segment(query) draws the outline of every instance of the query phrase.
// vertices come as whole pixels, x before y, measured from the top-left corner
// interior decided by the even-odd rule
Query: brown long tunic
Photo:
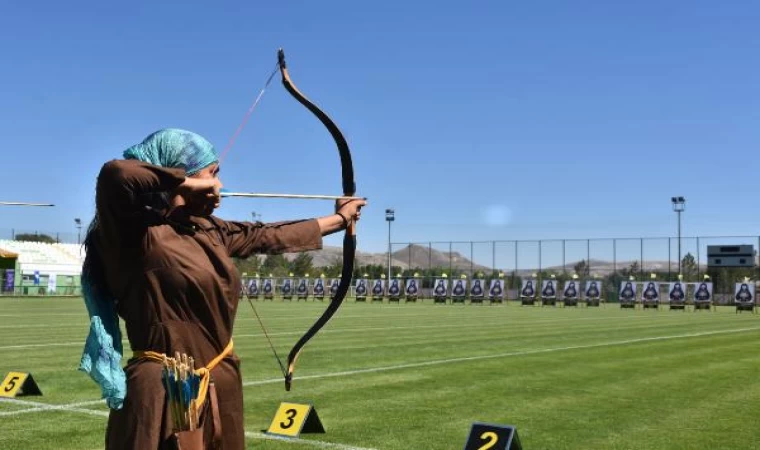
[[[168,217],[174,223],[186,224],[188,228],[169,225],[144,209],[140,194],[169,191],[184,182],[185,170],[163,168],[131,160],[115,160],[104,165],[98,178],[96,200],[100,225],[97,243],[104,262],[107,283],[118,303],[117,311],[124,320],[131,350],[150,350],[172,355],[177,351],[193,356],[197,366],[204,365],[221,353],[230,340],[239,297],[240,279],[231,257],[245,258],[255,253],[278,253],[321,249],[322,239],[317,220],[309,220],[269,224],[225,221],[215,217],[194,217],[175,209]],[[106,437],[106,449],[165,449],[172,432],[172,424],[161,379],[161,365],[155,362],[130,360],[125,369],[127,377],[127,396],[122,410],[111,410]],[[228,450],[244,449],[244,432],[242,382],[238,358],[234,354],[222,361],[212,372],[216,387],[223,433],[223,449]],[[211,420],[205,420],[204,434],[210,439]]]

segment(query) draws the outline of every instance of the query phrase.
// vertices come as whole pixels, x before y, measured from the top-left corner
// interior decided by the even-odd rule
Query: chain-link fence
[[[484,278],[488,281],[495,277],[505,277],[509,298],[517,298],[517,289],[522,278],[535,278],[539,280],[552,278],[563,281],[576,277],[581,280],[596,279],[603,283],[607,300],[616,301],[618,288],[622,280],[644,281],[654,279],[662,282],[676,280],[694,282],[709,279],[715,284],[715,301],[731,304],[735,282],[760,278],[757,253],[751,257],[755,267],[726,267],[708,266],[707,246],[729,246],[750,245],[754,249],[760,248],[760,236],[702,236],[697,237],[659,237],[484,241],[419,242],[391,243],[393,273],[407,278],[414,276],[421,278],[424,288],[430,288],[434,279],[445,274],[449,278]]]

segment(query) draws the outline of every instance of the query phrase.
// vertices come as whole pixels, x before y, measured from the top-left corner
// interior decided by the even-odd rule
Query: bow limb
[[[351,282],[356,248],[356,234],[354,221],[352,221],[346,230],[343,242],[343,264],[341,280],[336,293],[326,310],[298,341],[291,350],[288,357],[287,370],[285,377],[285,388],[289,391],[291,386],[295,364],[302,349],[309,340],[331,319],[342,303],[348,291]],[[344,196],[350,197],[354,196],[356,189],[351,154],[345,138],[333,121],[318,107],[297,89],[290,78],[285,61],[284,52],[281,48],[278,52],[278,62],[284,87],[295,99],[313,113],[328,130],[336,143],[341,160],[343,192]]]

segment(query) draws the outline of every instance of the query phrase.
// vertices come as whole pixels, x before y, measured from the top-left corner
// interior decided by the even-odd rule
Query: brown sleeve
[[[183,183],[185,178],[185,169],[169,169],[145,163],[135,160],[113,160],[103,166],[97,179],[96,196],[96,203],[98,214],[98,218],[104,238],[114,243],[119,242],[124,230],[134,230],[137,226],[136,221],[143,206],[140,196],[144,194],[169,191]]]
[[[133,210],[141,205],[137,204],[137,197],[141,194],[170,191],[183,183],[185,178],[185,170],[180,168],[165,168],[134,160],[114,160],[105,164],[102,168],[97,180],[97,208],[102,210],[115,208],[122,211]]]
[[[256,253],[276,254],[322,249],[322,234],[316,219],[307,220],[289,221],[265,224],[260,222],[244,222],[224,221],[225,230],[224,238],[228,253],[231,257],[246,258]]]

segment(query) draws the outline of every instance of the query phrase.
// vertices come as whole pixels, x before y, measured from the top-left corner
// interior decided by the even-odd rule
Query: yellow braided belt
[[[197,399],[197,407],[200,408],[204,403],[207,395],[211,377],[211,371],[227,356],[233,351],[233,341],[231,340],[223,351],[212,360],[207,366],[194,370],[194,374],[200,377],[200,382]],[[133,351],[133,358],[152,361],[161,363],[167,355],[152,351]]]

